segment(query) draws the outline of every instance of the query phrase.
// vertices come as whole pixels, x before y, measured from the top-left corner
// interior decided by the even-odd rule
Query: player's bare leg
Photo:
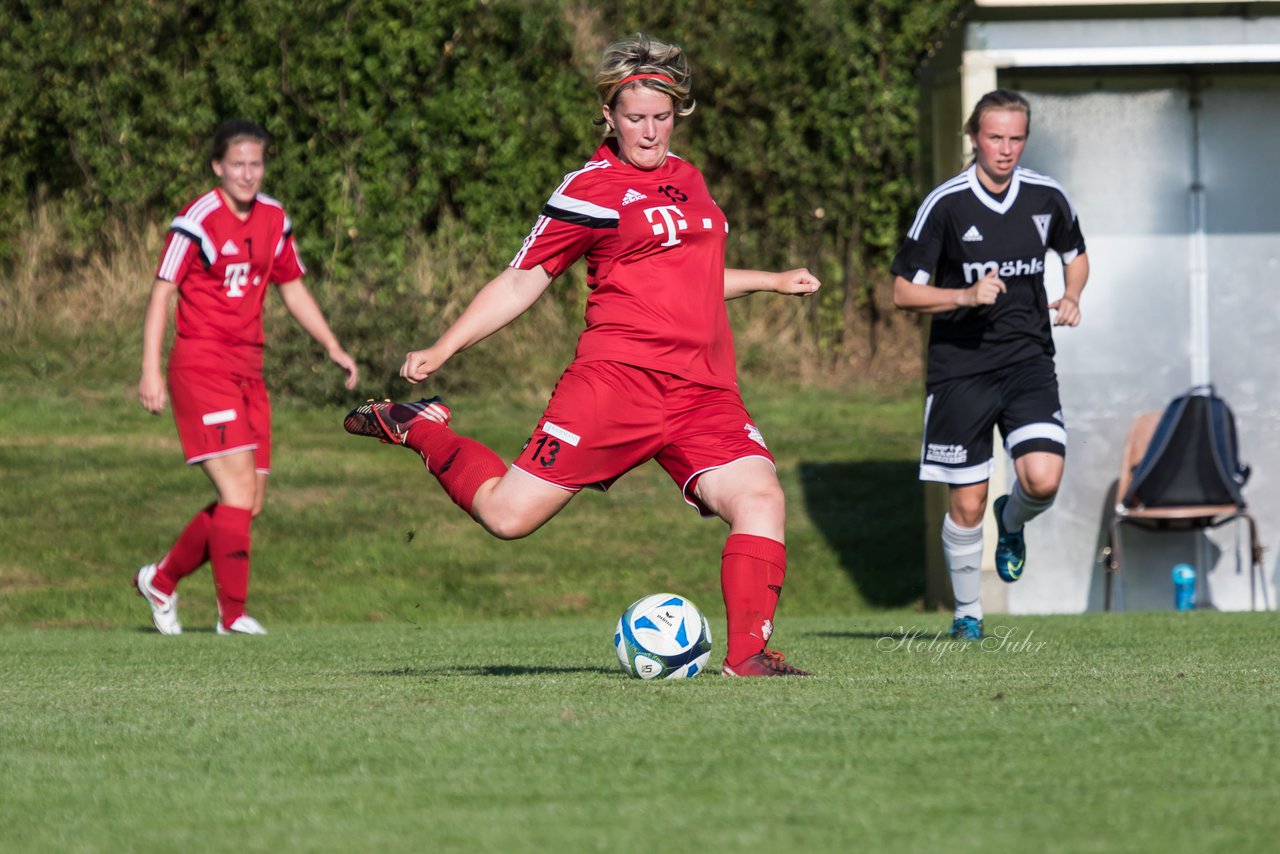
[[[508,540],[526,537],[563,509],[576,493],[550,484],[517,469],[509,469],[495,453],[480,443],[457,434],[449,426],[451,412],[438,396],[406,405],[385,401],[371,401],[351,411],[344,421],[344,428],[350,433],[378,438],[385,443],[404,445],[419,453],[428,469],[454,501],[495,537]]]
[[[557,487],[515,468],[510,468],[504,476],[490,480],[483,484],[473,498],[471,516],[493,536],[506,540],[522,538],[534,532],[566,506],[576,493]]]

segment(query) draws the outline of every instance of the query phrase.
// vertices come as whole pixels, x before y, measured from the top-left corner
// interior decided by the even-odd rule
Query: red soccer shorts
[[[271,414],[269,398],[263,381],[214,371],[178,368],[169,370],[168,383],[171,406],[187,464],[197,464],[209,459],[244,451],[253,451],[256,471],[264,474],[270,471],[271,441]]]
[[[737,391],[711,387],[662,372],[609,361],[573,362],[560,379],[536,430],[513,465],[526,473],[558,487],[575,492],[587,487],[607,490],[622,474],[654,458],[679,486],[686,501],[705,515],[711,515],[693,494],[699,475],[747,457],[759,457],[774,462]]]

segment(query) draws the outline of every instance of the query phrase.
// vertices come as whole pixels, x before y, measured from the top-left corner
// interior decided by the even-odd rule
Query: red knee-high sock
[[[772,622],[786,571],[786,552],[784,544],[775,540],[754,535],[734,534],[728,538],[722,554],[721,580],[727,619],[727,662],[730,666],[737,665],[747,658],[763,651],[773,630]]]
[[[199,568],[209,557],[209,535],[215,504],[210,504],[193,516],[168,552],[158,565],[157,572],[153,580],[153,586],[163,594],[172,595],[179,581]]]
[[[507,466],[496,453],[477,441],[458,435],[446,426],[419,418],[406,435],[405,445],[418,452],[422,457],[427,469],[439,482],[454,503],[470,514],[474,497],[480,486],[490,479],[503,476],[507,470]]]
[[[228,627],[245,612],[250,570],[251,532],[252,514],[250,510],[218,504],[214,508],[210,530],[209,550],[220,618],[224,627]]]

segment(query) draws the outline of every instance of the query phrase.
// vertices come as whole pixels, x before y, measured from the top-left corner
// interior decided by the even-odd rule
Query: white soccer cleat
[[[267,631],[257,620],[247,615],[241,615],[229,627],[224,627],[220,618],[216,624],[216,631],[218,635],[244,634],[249,635],[266,635]]]
[[[158,570],[157,564],[148,564],[139,569],[133,581],[133,585],[140,596],[146,600],[150,607],[154,626],[163,635],[178,635],[182,633],[182,628],[177,615],[178,596],[176,591],[169,596],[155,589],[152,583]]]

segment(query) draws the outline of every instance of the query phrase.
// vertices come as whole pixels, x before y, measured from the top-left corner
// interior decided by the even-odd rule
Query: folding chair
[[[1122,569],[1121,527],[1126,524],[1152,531],[1194,531],[1216,528],[1237,519],[1244,519],[1249,526],[1251,560],[1250,589],[1251,609],[1256,609],[1257,591],[1262,581],[1262,549],[1254,519],[1246,507],[1233,504],[1196,505],[1146,508],[1138,504],[1125,504],[1134,470],[1143,458],[1151,442],[1161,416],[1161,412],[1145,412],[1136,417],[1131,426],[1126,443],[1116,491],[1116,501],[1107,544],[1102,551],[1106,559],[1104,610],[1111,611],[1114,581]]]

